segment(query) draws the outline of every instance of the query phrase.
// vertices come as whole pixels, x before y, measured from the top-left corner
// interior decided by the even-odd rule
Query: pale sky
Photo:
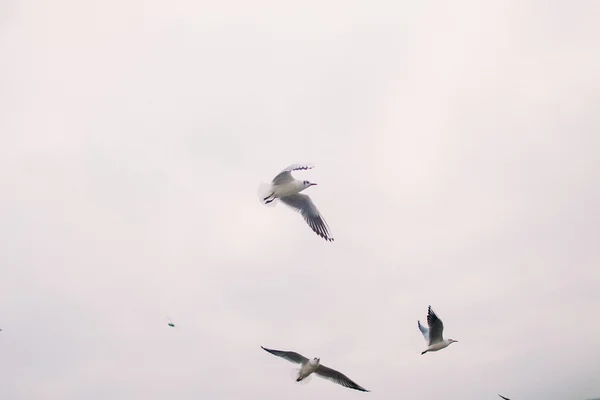
[[[600,1],[281,1],[3,0],[0,4],[0,340],[0,397],[5,400],[307,399],[500,399],[580,400],[600,396]],[[315,163],[315,169],[295,174],[320,184],[307,190],[331,227],[335,242],[329,243],[315,235],[298,215],[284,206],[263,207],[256,197],[256,187],[292,163]],[[260,349],[260,345],[316,357],[373,392],[363,394],[315,377],[306,385],[295,384],[289,372],[295,366]],[[431,304],[445,324],[445,336],[459,341],[442,351],[420,355],[426,345],[417,327]],[[168,328],[167,314],[178,327]]]

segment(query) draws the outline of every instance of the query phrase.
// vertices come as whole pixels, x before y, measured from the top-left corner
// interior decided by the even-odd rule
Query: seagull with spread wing
[[[293,177],[291,173],[292,171],[313,169],[313,165],[309,164],[293,164],[283,170],[273,179],[271,183],[261,183],[258,188],[258,195],[261,202],[266,205],[275,204],[275,200],[279,199],[286,205],[291,208],[300,213],[312,230],[321,237],[330,242],[334,240],[329,233],[329,227],[317,208],[309,196],[299,193],[311,186],[318,185],[307,180],[298,180]]]
[[[457,341],[452,339],[443,339],[443,330],[444,328],[442,320],[437,317],[437,316],[429,305],[427,318],[428,328],[422,326],[418,320],[418,327],[425,339],[428,345],[427,349],[421,353],[422,355],[428,352],[437,351],[442,349]]]
[[[306,378],[314,372],[316,375],[345,387],[365,392],[369,392],[370,391],[360,386],[343,374],[337,371],[327,367],[320,363],[320,358],[314,358],[311,360],[295,352],[268,349],[261,346],[262,349],[274,355],[282,358],[293,363],[301,365],[296,381],[299,382]]]

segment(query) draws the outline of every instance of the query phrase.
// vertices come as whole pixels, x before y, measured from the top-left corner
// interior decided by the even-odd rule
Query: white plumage
[[[427,349],[421,353],[422,355],[426,353],[440,350],[457,341],[452,339],[443,339],[443,332],[444,326],[442,320],[437,317],[437,316],[429,305],[427,318],[428,328],[422,326],[418,320],[418,327],[425,339],[428,345]]]
[[[328,241],[334,241],[330,234],[328,225],[308,195],[299,193],[316,184],[306,180],[301,181],[294,178],[291,173],[292,171],[313,169],[312,164],[293,164],[284,169],[274,178],[270,184],[265,183],[261,183],[258,188],[258,197],[262,204],[269,205],[274,205],[277,200],[281,200],[287,206],[300,213],[306,222],[316,234]]]

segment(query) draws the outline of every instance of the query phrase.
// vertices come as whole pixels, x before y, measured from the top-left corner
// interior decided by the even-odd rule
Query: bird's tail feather
[[[299,376],[300,370],[300,368],[291,368],[289,371],[290,377],[299,384],[308,384],[312,378],[312,374],[306,377],[300,381],[297,380]]]
[[[264,205],[271,206],[275,206],[277,200],[270,196],[273,194],[272,185],[268,183],[261,182],[258,187],[257,191],[257,195],[260,202]]]
[[[289,368],[288,372],[291,379],[292,379],[295,381],[296,381],[299,375],[300,369],[298,368]]]

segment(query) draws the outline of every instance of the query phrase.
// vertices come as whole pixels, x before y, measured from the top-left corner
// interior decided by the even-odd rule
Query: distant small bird
[[[443,339],[443,330],[444,328],[442,320],[437,317],[437,316],[429,305],[428,310],[427,320],[429,328],[423,327],[418,320],[418,327],[428,344],[428,348],[420,354],[424,355],[426,353],[440,350],[457,341],[452,339]]]
[[[509,399],[508,398],[498,394],[499,396],[500,397],[505,400],[511,400]]]
[[[171,318],[167,316],[166,319],[169,320],[168,326],[171,327],[175,327],[175,326],[171,319],[169,319]]]
[[[283,170],[274,178],[270,184],[266,183],[261,183],[258,188],[258,195],[261,202],[266,205],[273,203],[277,199],[281,200],[284,204],[300,213],[312,230],[321,237],[330,242],[334,240],[329,233],[329,228],[326,222],[309,196],[300,193],[301,191],[318,184],[303,180],[303,181],[295,179],[291,174],[292,171],[313,169],[312,164],[293,164]]]
[[[314,358],[311,360],[295,352],[268,349],[261,346],[262,349],[274,355],[285,359],[293,363],[301,364],[296,381],[299,382],[306,378],[314,372],[315,374],[345,387],[365,392],[369,392],[370,391],[360,386],[343,374],[337,371],[320,364],[320,358]]]

